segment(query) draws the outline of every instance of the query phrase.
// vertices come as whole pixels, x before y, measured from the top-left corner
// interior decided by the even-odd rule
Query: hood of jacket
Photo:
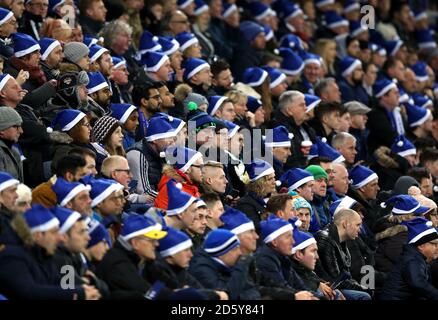
[[[52,131],[54,132],[50,133],[50,139],[55,143],[65,144],[69,144],[73,142],[73,138],[66,133],[61,131]]]
[[[22,214],[16,214],[13,218],[11,222],[11,226],[26,247],[32,247],[34,243],[34,241],[29,227]]]
[[[400,233],[405,232],[407,231],[407,227],[403,225],[398,224],[388,228],[381,232],[376,234],[376,236],[375,236],[377,241],[392,237]]]
[[[394,156],[389,148],[385,146],[380,146],[374,153],[374,155],[378,164],[384,168],[392,169],[396,169],[399,168],[399,165],[394,157]]]

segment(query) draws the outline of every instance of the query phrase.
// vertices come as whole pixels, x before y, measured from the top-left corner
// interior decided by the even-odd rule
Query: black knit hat
[[[117,128],[117,127],[121,126],[120,122],[116,119],[110,116],[104,116],[100,118],[94,123],[91,133],[92,141],[100,143],[106,140]]]

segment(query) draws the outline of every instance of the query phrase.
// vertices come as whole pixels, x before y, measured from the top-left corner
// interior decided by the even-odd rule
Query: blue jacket
[[[438,289],[433,286],[431,282],[430,266],[425,257],[414,245],[406,245],[403,253],[400,259],[392,271],[389,273],[384,285],[382,293],[380,298],[383,300],[400,300],[419,299],[438,300]]]
[[[315,195],[311,203],[313,210],[313,212],[310,223],[309,231],[313,234],[322,229],[329,223],[331,222],[332,218],[328,211],[328,196],[322,197]]]
[[[341,92],[342,100],[343,104],[344,103],[351,101],[358,101],[366,105],[369,105],[369,97],[362,85],[358,85],[354,86],[348,83],[345,79],[340,79],[342,80],[337,81],[337,83]]]
[[[125,130],[123,130],[123,136],[124,134],[123,142],[123,146],[124,150],[128,150],[130,147],[134,145],[136,141],[135,138],[135,134],[133,134]]]

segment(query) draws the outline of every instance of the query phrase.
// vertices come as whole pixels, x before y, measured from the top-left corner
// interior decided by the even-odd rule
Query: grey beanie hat
[[[185,108],[188,108],[188,104],[191,102],[193,102],[197,104],[197,106],[199,106],[203,104],[209,105],[207,98],[202,95],[195,93],[189,93],[185,99],[182,102]]]
[[[64,52],[65,58],[69,61],[76,63],[81,59],[89,54],[89,49],[84,43],[78,42],[68,42],[64,47]]]
[[[13,109],[14,108],[8,107],[0,107],[0,131],[4,130],[16,125],[21,125],[22,123],[22,119],[18,112]]]

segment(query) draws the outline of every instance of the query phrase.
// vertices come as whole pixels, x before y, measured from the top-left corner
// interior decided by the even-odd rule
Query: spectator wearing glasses
[[[39,34],[39,30],[41,30],[44,18],[46,18],[48,11],[48,0],[29,0],[25,2],[25,10],[22,18],[22,22],[20,26],[18,31],[27,34],[31,36],[36,40],[40,40]]]
[[[0,107],[0,147],[1,151],[0,156],[0,171],[4,171],[10,173],[15,178],[23,182],[23,169],[19,152],[12,146],[19,141],[18,140],[23,131],[21,125],[23,121],[21,117],[14,109],[7,107]]]
[[[5,57],[9,58],[13,55],[14,51],[12,46],[10,43],[9,39],[12,33],[15,33],[17,30],[17,21],[14,16],[13,12],[6,9],[0,8],[0,54]]]

